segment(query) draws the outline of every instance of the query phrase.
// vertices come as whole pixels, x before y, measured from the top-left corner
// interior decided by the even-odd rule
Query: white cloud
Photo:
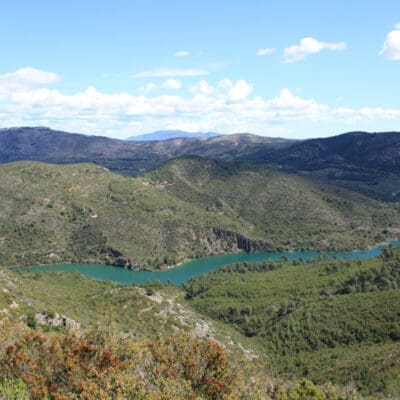
[[[338,51],[343,50],[347,47],[345,42],[330,43],[319,41],[317,39],[310,37],[306,37],[301,39],[299,45],[294,45],[284,49],[284,60],[286,63],[290,63],[302,60],[308,56],[312,54],[316,54],[324,50],[329,50]]]
[[[10,87],[27,87],[46,84],[54,83],[62,79],[60,77],[58,74],[37,69],[29,67],[25,67],[10,73],[0,74],[0,82],[2,85],[6,85]]]
[[[259,56],[263,56],[270,55],[275,51],[275,48],[259,48],[257,52],[258,57]]]
[[[211,85],[205,80],[201,80],[198,84],[192,86],[190,90],[191,90],[192,93],[201,95],[208,96],[212,95],[215,91],[215,88]]]
[[[174,79],[168,79],[162,84],[162,88],[166,89],[170,89],[175,90],[179,89],[182,87],[182,83],[178,80]]]
[[[152,70],[139,72],[131,75],[131,77],[135,78],[160,77],[182,77],[197,76],[208,75],[207,71],[199,69],[155,69],[157,70]]]
[[[227,100],[235,102],[235,101],[239,101],[244,99],[249,96],[252,90],[253,86],[244,80],[239,80],[233,84],[231,80],[226,78],[219,82],[218,86],[226,91],[227,96]]]
[[[365,107],[358,109],[321,104],[317,100],[304,97],[285,87],[277,94],[271,93],[263,97],[253,95],[253,85],[245,80],[233,80],[226,78],[218,82],[212,83],[203,79],[190,88],[190,95],[154,95],[144,92],[140,95],[125,93],[106,94],[89,85],[86,90],[71,94],[65,94],[58,90],[44,87],[22,86],[11,88],[3,78],[0,82],[0,117],[2,126],[48,125],[53,128],[92,134],[100,134],[122,138],[138,133],[160,129],[160,126],[169,129],[185,129],[191,131],[200,131],[211,130],[224,133],[246,131],[257,133],[284,131],[288,126],[296,127],[304,123],[314,123],[327,122],[337,124],[357,123],[372,126],[375,121],[391,121],[395,124],[400,123],[400,108]],[[47,84],[53,79],[41,79]],[[5,76],[19,76],[11,72]],[[30,82],[38,82],[39,79],[31,79]],[[154,85],[151,81],[147,87]]]
[[[177,51],[175,54],[176,57],[185,57],[190,55],[190,52],[185,50],[179,50],[181,51]]]
[[[400,23],[396,24],[395,29],[388,33],[384,42],[383,47],[379,54],[380,55],[386,58],[393,60],[400,60]]]
[[[57,82],[57,81],[62,80],[58,74],[37,69],[30,67],[25,67],[9,73],[0,74],[0,100],[5,97],[11,92],[16,92],[22,90],[26,90],[34,87],[40,85],[45,85]]]

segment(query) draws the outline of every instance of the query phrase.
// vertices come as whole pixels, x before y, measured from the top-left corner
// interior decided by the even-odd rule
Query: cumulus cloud
[[[168,79],[162,84],[162,88],[166,89],[170,89],[175,90],[180,89],[182,86],[181,82],[179,80],[173,79]]]
[[[60,77],[58,74],[37,69],[29,67],[24,67],[26,68],[21,68],[13,72],[2,74],[0,74],[0,82],[2,85],[6,85],[10,87],[26,87],[38,85],[44,85],[54,83],[62,79]]]
[[[345,42],[339,42],[333,43],[323,42],[311,37],[306,37],[301,39],[299,45],[294,45],[284,49],[284,60],[286,63],[290,63],[302,60],[308,56],[312,54],[316,54],[324,50],[328,50],[339,51],[343,50],[347,47]]]
[[[175,54],[176,57],[185,57],[190,55],[190,52],[185,50],[179,50],[181,51],[177,51]]]
[[[382,56],[391,60],[400,60],[400,23],[396,24],[395,29],[388,33],[384,42],[383,47],[379,54]]]
[[[0,100],[6,97],[8,93],[15,92],[23,90],[27,90],[34,87],[41,85],[46,85],[54,83],[62,79],[58,74],[37,69],[30,67],[24,67],[26,68],[21,68],[13,72],[3,73],[5,74],[0,74]]]
[[[207,131],[230,132],[249,131],[257,133],[272,132],[274,127],[284,128],[290,124],[311,123],[326,121],[348,123],[361,122],[369,125],[374,121],[400,121],[400,109],[394,109],[365,107],[358,109],[342,107],[333,107],[310,98],[305,98],[288,88],[281,89],[279,93],[271,93],[266,96],[257,96],[253,94],[253,85],[245,80],[233,80],[226,78],[216,82],[210,82],[204,79],[191,86],[189,95],[156,94],[152,96],[147,92],[137,95],[126,93],[104,93],[92,86],[72,94],[66,94],[56,89],[35,86],[40,79],[44,85],[56,79],[43,76],[39,79],[31,79],[28,85],[11,88],[5,80],[0,80],[0,115],[2,126],[33,125],[46,125],[54,128],[93,134],[100,134],[123,138],[137,133],[159,129],[160,125],[168,129],[184,129],[192,131]],[[177,86],[173,79],[167,79],[168,85]],[[19,76],[15,73],[3,74],[9,76]]]
[[[263,56],[270,55],[275,51],[275,48],[259,48],[257,52],[258,57],[259,56]]]
[[[135,78],[160,77],[184,77],[197,76],[208,75],[208,71],[200,69],[157,69],[155,70],[144,71],[132,74],[131,77]]]
[[[242,100],[249,96],[252,90],[253,85],[248,83],[244,80],[239,80],[233,83],[230,79],[226,78],[219,82],[218,87],[226,91],[227,100],[233,102]]]

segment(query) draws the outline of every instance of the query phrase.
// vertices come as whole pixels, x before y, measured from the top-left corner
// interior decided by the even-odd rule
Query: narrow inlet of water
[[[230,264],[245,262],[260,262],[270,260],[280,260],[287,259],[291,260],[300,259],[307,260],[319,256],[326,256],[327,258],[350,259],[366,259],[378,256],[382,251],[385,246],[378,246],[371,249],[337,253],[333,252],[326,253],[297,251],[293,252],[244,253],[235,253],[201,258],[193,260],[176,267],[161,271],[134,271],[102,264],[84,264],[78,263],[35,266],[20,269],[23,271],[59,271],[68,272],[75,271],[80,273],[87,277],[98,280],[113,281],[126,284],[139,283],[143,283],[151,281],[171,282],[178,285],[187,281],[193,276],[204,274]],[[394,247],[400,246],[400,241],[394,241],[389,244]]]

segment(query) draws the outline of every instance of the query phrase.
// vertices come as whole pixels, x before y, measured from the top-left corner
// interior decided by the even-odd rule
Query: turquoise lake
[[[193,260],[176,267],[162,271],[133,271],[107,265],[95,264],[81,264],[79,263],[36,266],[25,268],[22,270],[35,271],[59,271],[68,272],[75,271],[80,273],[87,277],[99,280],[113,281],[126,284],[139,283],[143,283],[157,280],[163,282],[169,281],[176,284],[181,284],[187,281],[193,276],[204,274],[226,265],[243,262],[259,262],[269,260],[281,260],[285,258],[292,260],[300,258],[306,260],[318,256],[325,256],[329,258],[348,259],[354,259],[358,258],[365,259],[371,258],[379,255],[385,246],[378,246],[372,249],[338,253],[301,252],[303,251],[290,252],[248,253],[239,253],[214,256]],[[400,246],[400,241],[393,241],[390,246]]]

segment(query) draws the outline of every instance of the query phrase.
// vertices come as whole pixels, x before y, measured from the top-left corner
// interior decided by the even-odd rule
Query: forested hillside
[[[154,283],[138,287],[88,280],[78,274],[0,271],[0,398],[21,400],[50,398],[59,399],[79,398],[118,399],[229,399],[302,400],[361,399],[361,393],[371,393],[370,399],[397,398],[400,392],[398,359],[400,322],[397,310],[400,260],[399,251],[388,250],[378,259],[358,262],[316,260],[308,263],[270,263],[235,265],[193,280],[182,288]]]
[[[184,286],[189,303],[196,310],[214,319],[228,324],[257,343],[263,346],[273,368],[279,376],[306,376],[319,382],[329,380],[345,385],[352,382],[364,393],[385,392],[400,395],[400,368],[399,364],[400,338],[400,317],[398,307],[400,303],[400,248],[385,250],[380,257],[366,261],[326,260],[321,259],[307,262],[297,261],[284,263],[239,264],[223,268],[207,275],[193,278]]]
[[[159,268],[197,257],[228,252],[305,249],[324,250],[338,250],[362,248],[398,237],[400,224],[400,215],[397,206],[379,202],[346,190],[316,183],[300,177],[280,172],[261,166],[215,161],[194,157],[173,160],[141,177],[133,178],[114,174],[101,167],[85,164],[60,166],[33,162],[10,163],[0,166],[0,264],[8,266],[71,261],[100,262],[131,268]]]

